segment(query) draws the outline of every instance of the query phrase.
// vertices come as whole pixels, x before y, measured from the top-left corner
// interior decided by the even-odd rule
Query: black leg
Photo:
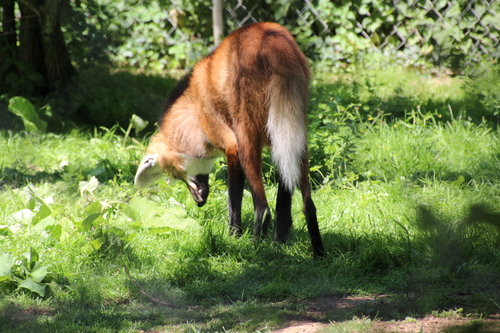
[[[304,200],[304,204],[303,211],[305,215],[308,229],[315,257],[325,257],[325,252],[318,224],[315,206],[310,196]]]
[[[239,161],[238,155],[236,154],[227,153],[228,175],[228,203],[230,227],[230,234],[235,235],[241,235],[242,233],[241,211],[245,177],[243,170]]]
[[[238,154],[240,163],[243,169],[251,191],[254,205],[254,215],[255,217],[253,235],[259,238],[267,231],[269,224],[271,215],[268,205],[262,178],[262,147],[257,138],[259,137],[258,133],[252,133],[247,131],[244,136],[238,136],[239,148]],[[250,142],[246,141],[250,138],[254,140]]]
[[[309,176],[308,159],[306,155],[302,162],[302,170],[301,174],[300,187],[302,195],[303,203],[303,212],[305,216],[306,222],[308,229],[313,249],[314,257],[325,257],[325,252],[319,228],[317,219],[316,208],[312,200],[310,187]]]
[[[279,242],[285,242],[289,233],[290,229],[292,225],[291,208],[292,202],[292,194],[289,190],[285,188],[280,179],[278,190],[276,205],[276,211],[275,234],[275,239]]]

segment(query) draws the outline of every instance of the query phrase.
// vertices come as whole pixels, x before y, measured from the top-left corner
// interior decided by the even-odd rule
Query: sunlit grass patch
[[[374,319],[389,320],[441,312],[459,306],[466,311],[486,312],[498,309],[494,301],[498,296],[500,187],[498,131],[495,127],[460,118],[443,121],[437,113],[411,112],[404,118],[394,118],[381,114],[368,119],[353,105],[345,105],[332,99],[321,105],[323,116],[311,120],[311,164],[315,188],[313,194],[327,255],[323,260],[313,260],[299,192],[293,196],[293,228],[288,243],[278,244],[272,240],[272,234],[259,241],[252,238],[253,210],[250,192],[245,189],[243,203],[243,237],[229,237],[228,226],[226,168],[223,160],[218,162],[210,179],[212,187],[208,203],[199,209],[182,183],[171,187],[162,181],[146,190],[139,191],[132,185],[133,177],[147,140],[124,138],[124,131],[117,127],[89,133],[75,131],[65,134],[34,134],[2,132],[0,138],[0,257],[9,259],[9,265],[0,264],[0,323],[13,331],[77,331],[88,329],[99,332],[153,330],[230,331],[267,330],[280,325],[294,314],[300,316],[306,311],[300,301],[330,295],[359,295],[390,294],[390,306],[373,304],[356,310],[357,319],[344,325],[346,331],[369,328]],[[267,194],[273,214],[277,190],[272,166],[266,165],[265,176]],[[327,312],[321,320],[337,320]],[[39,284],[23,284],[28,278]]]

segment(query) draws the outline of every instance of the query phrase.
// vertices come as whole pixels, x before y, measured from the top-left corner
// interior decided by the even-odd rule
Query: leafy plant
[[[175,231],[180,231],[199,232],[201,228],[197,221],[189,217],[184,209],[178,205],[174,205],[173,207],[167,209],[163,208],[156,203],[145,198],[138,197],[134,197],[130,202],[122,207],[124,213],[131,221],[133,226],[147,229],[150,233],[159,235],[164,234],[169,234]]]
[[[65,90],[53,95],[48,103],[56,116],[63,122],[73,121],[79,126],[103,127],[111,128],[117,124],[123,128],[134,122],[133,114],[148,122],[146,129],[152,131],[161,113],[164,102],[169,92],[176,83],[175,79],[158,75],[135,74],[123,71],[114,72],[108,67],[95,67],[88,69],[81,70],[70,86]],[[94,83],[98,81],[98,86]]]
[[[133,114],[130,120],[130,123],[125,133],[123,141],[123,146],[125,146],[128,138],[132,129],[132,127],[135,131],[136,136],[138,133],[142,131],[148,126],[149,122],[145,120],[134,114]]]
[[[9,110],[13,113],[21,118],[24,124],[26,131],[31,132],[45,132],[47,128],[47,124],[45,121],[41,120],[32,103],[26,99],[18,96],[19,97],[12,97],[9,101]]]
[[[490,37],[499,29],[494,16],[500,9],[498,2],[489,3],[450,1],[436,1],[424,6],[417,1],[399,1],[394,4],[384,1],[358,0],[324,1],[282,0],[253,3],[230,0],[226,2],[225,19],[226,35],[241,25],[257,21],[274,21],[289,27],[303,50],[317,68],[326,69],[343,69],[348,64],[361,62],[365,65],[382,66],[392,63],[408,65],[427,66],[429,62],[454,68],[458,71],[465,65],[478,62],[483,56],[483,52],[496,58],[494,39]],[[113,1],[80,2],[72,7],[66,29],[67,38],[75,59],[86,65],[109,56],[110,60],[123,65],[159,72],[169,69],[183,69],[192,67],[197,60],[211,51],[213,47],[211,2],[206,0],[165,2],[161,1],[145,1],[139,6],[134,2],[117,0]]]
[[[324,184],[333,178],[340,178],[347,174],[351,170],[352,156],[355,148],[354,139],[356,135],[356,105],[342,106],[331,97],[314,106],[314,110],[309,118],[309,125],[311,133],[309,140],[310,158],[312,162],[310,169],[317,181]]]
[[[5,94],[9,97],[21,95],[30,96],[34,95],[39,89],[45,85],[44,77],[32,67],[20,59],[13,56],[16,54],[10,47],[0,44],[0,51],[3,55],[3,59],[0,62],[0,77],[2,78],[0,84],[0,95]]]
[[[31,248],[29,252],[24,254],[19,259],[8,253],[4,253],[0,255],[0,289],[4,292],[9,291],[14,285],[16,290],[25,289],[41,297],[46,296],[47,288],[55,284],[57,286],[48,270],[48,266],[41,264],[39,256],[35,249]]]
[[[130,138],[133,129],[116,125],[91,131],[75,130],[62,134],[0,131],[0,295],[0,327],[15,332],[38,331],[167,331],[178,330],[245,331],[272,330],[295,318],[302,318],[312,304],[321,304],[318,320],[339,322],[356,316],[384,322],[463,308],[464,317],[471,313],[495,313],[498,309],[499,257],[500,142],[497,127],[466,115],[466,105],[461,112],[453,106],[453,96],[462,90],[449,81],[436,83],[436,79],[385,68],[385,74],[359,72],[330,81],[313,81],[309,117],[311,166],[318,182],[312,194],[328,256],[319,262],[310,256],[310,242],[298,190],[292,198],[293,227],[287,244],[275,243],[269,236],[257,242],[252,236],[252,197],[247,188],[243,193],[243,236],[230,237],[227,224],[227,202],[226,169],[222,160],[216,163],[216,172],[211,175],[211,198],[200,210],[184,186],[166,186],[162,181],[143,192],[132,187],[133,178],[149,135],[142,139]],[[350,297],[358,300],[368,295],[371,300],[343,314],[324,310],[325,303]],[[265,183],[270,207],[275,208],[278,189],[274,180]],[[497,86],[492,84],[489,93],[492,104]],[[441,101],[431,109],[427,100]],[[45,286],[44,298],[35,289]],[[26,253],[35,248],[39,255]],[[59,292],[50,292],[68,284]]]

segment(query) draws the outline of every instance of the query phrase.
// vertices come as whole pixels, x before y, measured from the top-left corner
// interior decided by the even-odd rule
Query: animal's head
[[[141,189],[149,186],[153,184],[164,176],[168,177],[168,182],[172,183],[178,180],[183,181],[187,186],[193,198],[199,207],[203,206],[206,202],[209,194],[209,175],[215,159],[211,158],[209,159],[187,155],[179,152],[168,147],[163,143],[158,140],[153,140],[140,164],[135,176],[135,185]]]

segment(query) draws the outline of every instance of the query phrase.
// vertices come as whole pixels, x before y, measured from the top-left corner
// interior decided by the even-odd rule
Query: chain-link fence
[[[470,38],[472,50],[497,56],[500,34],[500,11],[497,15],[499,7],[497,0],[444,1],[435,0],[417,1],[408,1],[394,0],[391,4],[393,11],[391,21],[397,16],[406,18],[394,23],[389,31],[381,36],[376,36],[378,42],[376,47],[382,49],[390,44],[396,44],[396,48],[411,47],[416,43],[411,40],[416,38],[418,42],[424,42],[423,31],[427,30],[442,31],[448,31],[451,25],[456,25],[464,33],[453,37],[457,40]],[[334,28],[326,21],[311,0],[303,0],[303,7],[294,9],[296,16],[296,23],[310,26],[315,22],[319,23],[323,28],[321,35],[334,35]],[[233,5],[227,5],[226,12],[237,26],[259,21],[258,15],[254,16],[253,13],[259,5],[259,2],[253,2],[253,5],[245,5],[245,0],[239,0]],[[357,32],[367,39],[373,41],[377,30],[371,27],[362,20],[356,21]],[[366,7],[358,9],[358,13],[363,17],[371,17]],[[414,24],[408,23],[412,19],[419,19]],[[479,36],[475,31],[480,31]]]
[[[450,60],[452,66],[454,62],[474,61],[483,56],[495,59],[500,58],[500,0],[435,0],[351,1],[324,1],[302,0],[291,2],[283,11],[276,8],[267,8],[271,10],[278,10],[282,17],[267,13],[264,17],[283,23],[299,35],[308,30],[322,41],[315,41],[315,46],[325,50],[332,49],[334,54],[330,55],[330,60],[350,59],[357,51],[363,54],[376,50],[386,55],[391,54],[416,60],[423,57],[438,63],[444,59]],[[253,1],[238,0],[226,2],[226,14],[235,27],[262,20],[262,3]],[[325,61],[328,57],[318,56]],[[286,3],[278,4],[285,7]]]
[[[351,1],[343,0],[330,1],[324,0],[278,0],[274,1],[236,0],[223,0],[225,34],[243,25],[259,21],[274,21],[287,26],[296,37],[301,47],[309,58],[330,67],[362,59],[378,54],[382,57],[389,57],[408,64],[416,64],[426,62],[453,67],[461,67],[481,59],[495,60],[500,58],[500,0],[397,0],[387,1],[355,0]],[[175,15],[170,18],[174,31],[177,26],[175,10],[170,10]],[[185,40],[193,41],[189,36],[185,36]],[[171,5],[175,7],[175,0]]]

